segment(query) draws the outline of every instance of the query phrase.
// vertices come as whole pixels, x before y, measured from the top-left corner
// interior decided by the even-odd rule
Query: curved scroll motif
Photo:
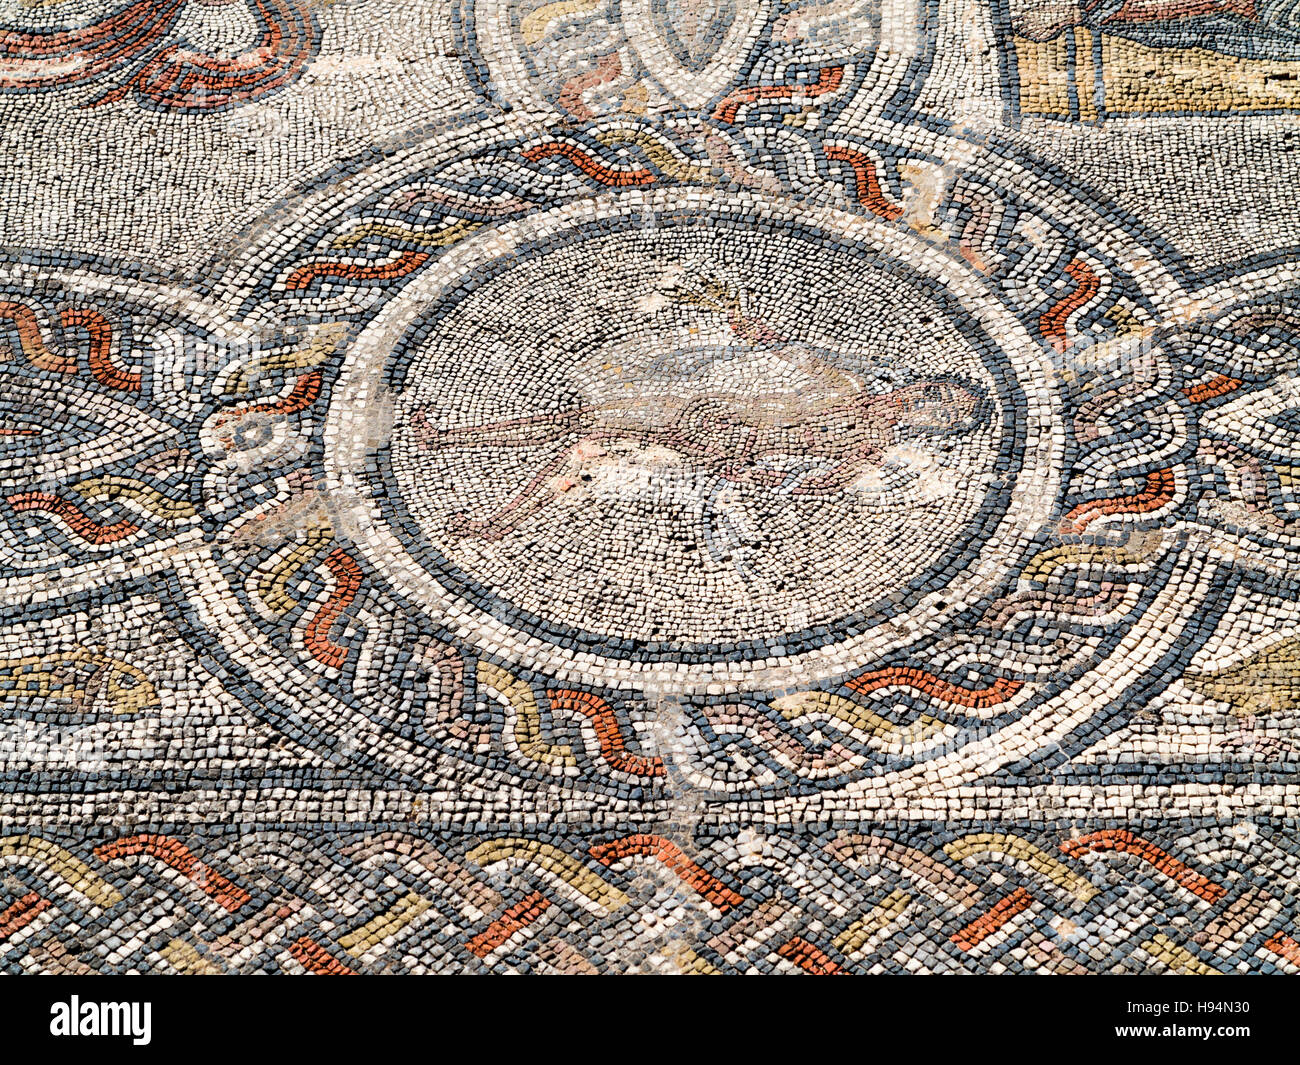
[[[254,25],[254,35],[244,50],[231,55],[212,54],[191,46],[183,34],[182,18],[192,0],[134,0],[85,25],[47,27],[32,25],[0,27],[0,92],[41,92],[108,83],[86,106],[99,106],[129,98],[144,107],[195,114],[226,110],[264,97],[295,82],[321,45],[317,18],[304,0],[245,0]]]

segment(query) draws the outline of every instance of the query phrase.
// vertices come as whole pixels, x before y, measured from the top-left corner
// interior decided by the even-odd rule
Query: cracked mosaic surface
[[[1300,619],[1300,217],[1292,161],[1300,29],[1286,4],[960,0],[138,0],[0,4],[0,815],[0,967],[9,972],[1298,972]]]

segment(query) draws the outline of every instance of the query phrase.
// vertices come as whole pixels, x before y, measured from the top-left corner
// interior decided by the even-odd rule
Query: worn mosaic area
[[[1029,0],[0,0],[0,588],[0,964],[6,972],[1300,972],[1300,679],[1300,214],[1294,174],[1300,23],[1283,3]]]

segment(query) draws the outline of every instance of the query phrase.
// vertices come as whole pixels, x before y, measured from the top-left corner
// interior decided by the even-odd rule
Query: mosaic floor
[[[0,0],[0,970],[38,972],[992,972],[1300,973],[1300,182],[1300,17],[1274,0]]]

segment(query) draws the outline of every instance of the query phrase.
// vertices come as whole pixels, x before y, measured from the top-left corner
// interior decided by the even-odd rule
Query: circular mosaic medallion
[[[486,796],[522,778],[619,798],[676,768],[695,789],[789,802],[942,787],[1011,765],[1063,758],[1103,733],[1160,678],[1213,589],[1218,557],[1194,550],[1199,454],[1234,469],[1232,394],[1278,362],[1242,346],[1239,322],[1270,321],[1237,291],[1186,293],[1165,274],[1155,253],[1081,204],[1058,211],[1011,161],[969,149],[1000,194],[917,158],[956,156],[953,142],[816,143],[804,169],[826,185],[805,198],[721,180],[692,143],[655,139],[644,128],[613,125],[577,134],[514,137],[493,126],[490,150],[468,154],[446,144],[380,165],[340,203],[296,211],[297,251],[268,261],[257,291],[232,293],[241,314],[195,348],[195,365],[219,367],[184,439],[205,466],[191,545],[170,560],[194,609],[195,641],[221,644],[231,689],[258,715],[312,747],[393,780],[457,780]],[[136,535],[105,509],[75,514],[45,489],[18,504],[68,516],[92,539]],[[171,488],[121,480],[105,481],[171,517]],[[583,748],[545,726],[570,714],[594,723],[598,742]],[[90,373],[125,384],[99,360]],[[1233,522],[1260,521],[1240,506]]]
[[[615,678],[657,661],[690,662],[722,677],[755,660],[815,655],[820,667],[933,627],[999,577],[1050,515],[1058,494],[1052,396],[1043,352],[970,272],[933,247],[863,216],[762,205],[737,196],[682,190],[559,209],[464,242],[386,306],[357,340],[327,424],[327,468],[339,489],[365,501],[359,526],[402,594],[478,632],[501,635],[560,667],[575,654],[591,657],[583,669]],[[392,437],[376,451],[370,430],[378,403],[391,409]]]

